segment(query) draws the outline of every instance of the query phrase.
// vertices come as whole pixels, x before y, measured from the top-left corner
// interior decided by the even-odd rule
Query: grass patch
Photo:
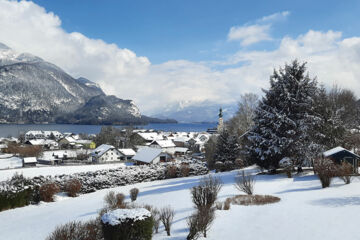
[[[246,205],[244,206],[253,205],[262,205],[274,203],[281,201],[279,197],[277,197],[269,195],[238,195],[236,196],[228,199],[231,199],[231,203],[235,205]]]

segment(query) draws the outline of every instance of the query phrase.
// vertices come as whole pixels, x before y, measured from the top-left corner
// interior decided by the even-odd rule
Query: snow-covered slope
[[[76,111],[76,114],[82,113],[87,114],[93,109],[100,109],[111,108],[111,113],[104,112],[99,118],[97,123],[110,122],[114,119],[115,114],[117,122],[125,119],[130,122],[140,117],[140,113],[136,106],[130,101],[122,100],[115,97],[110,97],[106,96],[99,86],[87,79],[83,78],[74,79],[74,78],[55,65],[45,61],[38,57],[27,53],[18,53],[0,42],[0,122],[28,123],[47,122],[55,122],[72,123],[72,113]],[[104,102],[98,102],[94,105],[94,97],[102,98],[111,100]],[[85,115],[83,119],[93,118],[93,116]],[[82,123],[82,121],[75,118],[75,122]],[[90,111],[85,109],[91,107]],[[65,114],[69,119],[63,117]],[[100,105],[106,103],[106,106]]]
[[[358,210],[360,203],[360,183],[357,178],[350,185],[346,185],[337,178],[330,188],[322,189],[319,181],[316,176],[312,175],[297,177],[290,179],[280,175],[274,176],[257,176],[257,181],[255,187],[255,194],[270,194],[282,198],[279,203],[261,206],[236,206],[232,205],[230,211],[216,211],[216,218],[210,230],[206,239],[211,240],[225,239],[230,240],[242,239],[251,240],[265,239],[270,240],[317,240],[321,239],[332,240],[344,239],[351,240],[358,240]],[[97,211],[102,209],[104,196],[110,189],[89,193],[75,198],[63,198],[53,203],[42,203],[38,206],[34,205],[16,209],[0,212],[1,232],[2,238],[15,240],[19,239],[44,239],[58,225],[74,220],[87,220],[97,217]],[[175,209],[175,216],[171,231],[171,236],[167,237],[163,227],[159,227],[160,233],[153,236],[153,240],[168,239],[186,239],[188,231],[186,219],[194,210],[189,189],[199,183],[200,177],[184,178],[142,183],[111,189],[128,195],[130,189],[136,186],[140,191],[137,203],[142,204],[149,204],[159,207],[163,207],[169,205]],[[219,173],[224,185],[219,194],[222,201],[229,197],[239,193],[234,186],[234,180],[235,172]]]

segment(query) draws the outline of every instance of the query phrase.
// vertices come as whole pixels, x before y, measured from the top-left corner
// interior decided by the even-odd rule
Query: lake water
[[[95,134],[99,133],[102,126],[100,125],[83,125],[61,124],[0,124],[0,137],[5,137],[10,136],[17,137],[20,133],[24,133],[30,130],[56,130],[63,133],[65,132],[80,133]],[[152,124],[137,126],[138,128],[145,129],[150,129],[168,131],[172,131],[197,132],[206,131],[207,129],[216,127],[216,123],[178,123],[176,124]],[[120,128],[124,126],[122,126],[114,126]]]

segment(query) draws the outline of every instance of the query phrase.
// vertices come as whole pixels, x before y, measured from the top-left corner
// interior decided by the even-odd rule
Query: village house
[[[37,161],[36,157],[27,157],[23,158],[23,167],[36,167]]]
[[[132,160],[132,159],[136,154],[136,153],[133,149],[129,148],[127,149],[118,149],[121,154],[120,159],[120,160],[124,160],[128,161]]]
[[[150,147],[142,147],[144,148],[140,148],[136,154],[132,159],[135,163],[139,165],[144,164],[155,164],[161,162],[166,162],[170,160],[171,158],[169,154],[162,152],[162,149]]]
[[[121,161],[121,157],[122,155],[119,151],[119,150],[114,147],[115,146],[104,144],[100,145],[100,146],[93,150],[91,154],[92,162],[97,163],[101,163],[114,162]]]

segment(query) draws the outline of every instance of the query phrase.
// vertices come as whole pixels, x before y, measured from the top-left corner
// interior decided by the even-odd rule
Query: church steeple
[[[224,127],[223,118],[222,108],[220,107],[219,111],[219,115],[218,115],[219,117],[217,130],[219,134],[222,130],[223,132]]]
[[[223,116],[222,112],[222,108],[220,106],[219,113],[219,118],[222,118]]]

